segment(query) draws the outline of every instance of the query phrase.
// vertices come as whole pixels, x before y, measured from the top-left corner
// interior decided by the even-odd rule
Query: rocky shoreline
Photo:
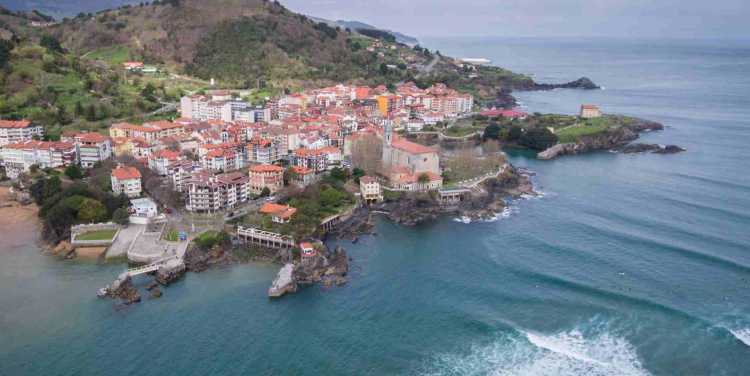
[[[640,133],[663,130],[664,126],[660,123],[642,119],[636,119],[635,123],[623,126],[597,134],[588,136],[583,136],[577,143],[569,143],[557,144],[537,154],[537,158],[545,160],[549,160],[566,155],[573,155],[602,150],[612,150],[630,153],[651,151],[663,154],[675,153],[685,150],[675,145],[664,146],[644,144],[628,144],[638,139]]]
[[[511,167],[496,178],[489,179],[467,194],[461,202],[456,205],[443,205],[431,194],[409,194],[397,200],[376,205],[372,209],[382,212],[387,213],[387,217],[394,222],[407,226],[414,226],[427,222],[435,220],[441,216],[448,214],[455,215],[473,220],[485,220],[493,218],[504,210],[507,205],[506,199],[518,198],[524,195],[537,195],[530,180],[531,173]]]

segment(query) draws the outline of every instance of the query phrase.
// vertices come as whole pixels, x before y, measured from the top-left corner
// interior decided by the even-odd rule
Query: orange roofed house
[[[283,187],[284,173],[284,169],[279,166],[267,164],[252,166],[249,171],[250,183],[250,192],[256,195],[260,195],[266,187],[267,187],[272,195]]]
[[[589,104],[585,104],[581,106],[580,113],[580,117],[585,119],[594,118],[598,118],[602,116],[601,110],[598,106]]]
[[[124,193],[127,197],[132,198],[140,196],[142,191],[141,174],[135,167],[119,167],[119,166],[111,171],[111,184],[113,192],[117,195],[118,194]]]
[[[297,209],[286,205],[282,205],[274,203],[266,203],[260,208],[259,213],[270,216],[273,222],[282,224],[290,222],[292,216],[296,213]]]

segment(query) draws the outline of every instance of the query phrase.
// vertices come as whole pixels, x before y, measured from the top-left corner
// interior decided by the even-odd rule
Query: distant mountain
[[[396,37],[397,42],[402,43],[409,45],[415,45],[419,44],[418,39],[414,37],[406,35],[402,33],[376,27],[362,22],[356,21],[336,20],[338,21],[334,21],[339,25],[344,28],[349,28],[353,30],[361,29],[378,30],[382,30],[388,32]]]
[[[49,0],[2,0],[2,5],[10,10],[19,11],[26,11],[37,10],[47,15],[60,19],[74,16],[80,13],[84,13],[97,12],[102,10],[116,8],[123,5],[132,4],[137,4],[143,1],[131,0],[57,0],[53,1]]]
[[[378,30],[387,32],[395,36],[397,42],[412,46],[419,44],[419,42],[417,38],[393,31],[376,27],[359,21],[355,21],[339,20],[333,21],[318,17],[308,16],[312,19],[318,22],[323,22],[335,27],[347,28],[354,31],[363,29],[366,30]]]

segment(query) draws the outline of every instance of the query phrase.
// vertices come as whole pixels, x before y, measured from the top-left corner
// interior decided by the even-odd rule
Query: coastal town
[[[137,266],[122,275],[121,282],[133,276],[162,269],[184,269],[188,243],[209,233],[226,233],[236,242],[271,250],[296,250],[285,259],[289,264],[312,265],[311,259],[328,254],[322,239],[361,208],[381,204],[387,196],[435,192],[445,205],[456,205],[483,179],[499,176],[507,167],[501,152],[496,154],[487,170],[460,181],[447,181],[440,146],[428,146],[409,140],[408,136],[473,115],[473,96],[460,93],[441,84],[422,89],[409,82],[393,88],[339,85],[296,93],[268,100],[265,106],[252,106],[230,90],[211,90],[182,97],[179,118],[141,123],[112,123],[106,134],[91,132],[64,132],[59,141],[44,141],[44,128],[30,121],[0,121],[0,159],[7,177],[18,182],[39,171],[67,172],[79,168],[85,182],[87,171],[107,169],[110,183],[107,190],[127,203],[127,221],[72,224],[64,239],[50,246],[67,257],[92,254],[99,259],[125,259]],[[302,196],[313,190],[323,204],[312,210]],[[279,296],[286,287],[270,289],[269,296]]]
[[[531,183],[532,172],[511,166],[504,151],[509,148],[532,149],[540,160],[599,150],[666,153],[683,151],[676,145],[634,144],[640,132],[664,129],[659,123],[607,113],[596,104],[583,104],[570,115],[527,113],[517,106],[512,90],[599,89],[586,77],[564,84],[535,83],[531,78],[489,65],[485,58],[452,58],[416,45],[403,44],[387,32],[334,27],[299,16],[288,21],[306,31],[324,49],[341,49],[352,58],[339,65],[349,73],[339,78],[330,65],[315,67],[305,74],[294,73],[292,61],[274,61],[269,65],[296,79],[265,81],[266,72],[238,73],[235,59],[221,59],[218,67],[194,55],[202,70],[176,69],[153,59],[135,59],[127,52],[115,60],[100,52],[80,58],[80,65],[59,62],[82,87],[69,87],[65,96],[54,90],[55,100],[75,94],[50,117],[48,104],[28,113],[18,110],[0,120],[0,187],[11,202],[36,207],[41,225],[41,239],[50,253],[65,259],[80,258],[110,263],[125,262],[129,267],[98,294],[131,303],[141,300],[132,279],[144,275],[155,277],[147,289],[152,297],[162,296],[160,289],[189,271],[199,272],[214,266],[253,261],[272,262],[282,266],[267,295],[275,298],[297,290],[297,285],[339,285],[346,282],[349,260],[344,248],[328,249],[329,240],[336,238],[357,242],[360,235],[374,233],[374,214],[409,227],[450,214],[464,222],[493,219],[505,211],[510,199],[536,194]],[[57,36],[46,35],[37,42],[16,48],[17,67],[30,63],[37,54],[53,60],[67,54]],[[111,10],[111,17],[148,17],[150,8],[179,18],[180,4],[155,4]],[[278,3],[263,4],[274,17],[292,17]],[[46,28],[68,27],[65,23],[34,26],[29,35]],[[47,64],[39,76],[64,73]],[[84,15],[77,22],[104,22]],[[243,35],[253,35],[266,30],[250,28]]]
[[[479,108],[472,95],[459,92],[439,83],[422,89],[410,81],[389,88],[339,84],[265,99],[261,106],[243,99],[239,90],[204,90],[183,96],[179,102],[179,117],[138,123],[113,122],[105,132],[63,132],[58,141],[46,141],[43,127],[29,120],[0,120],[0,164],[22,200],[29,189],[39,205],[51,206],[62,198],[46,192],[82,181],[90,185],[98,178],[110,207],[111,215],[91,215],[98,202],[79,193],[75,217],[62,225],[48,219],[44,228],[53,253],[66,257],[87,256],[102,260],[126,260],[132,265],[99,295],[118,297],[128,303],[141,300],[130,280],[137,275],[156,273],[156,280],[165,286],[188,270],[203,270],[213,263],[237,262],[238,257],[231,250],[245,249],[245,258],[270,260],[284,265],[267,293],[274,298],[296,290],[299,283],[344,284],[349,265],[344,249],[328,250],[325,241],[329,235],[349,236],[354,242],[360,234],[371,231],[371,213],[382,213],[398,223],[414,225],[450,212],[468,220],[490,218],[502,211],[508,197],[535,194],[528,175],[510,166],[497,141],[538,149],[541,160],[585,150],[586,143],[557,143],[571,132],[584,134],[606,121],[605,129],[626,129],[623,141],[632,141],[639,131],[661,129],[659,124],[604,115],[597,105],[583,104],[577,117],[549,117],[506,108]],[[138,69],[142,63],[125,62],[124,70]],[[151,296],[162,296],[156,284],[150,284]]]

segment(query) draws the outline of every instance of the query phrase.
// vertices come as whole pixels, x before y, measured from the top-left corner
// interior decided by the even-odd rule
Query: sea
[[[112,281],[125,265],[58,260],[40,253],[33,233],[0,233],[0,338],[0,375],[750,375],[750,184],[748,154],[750,142],[750,41],[692,40],[445,38],[422,40],[422,44],[447,55],[491,59],[493,64],[533,76],[539,82],[560,83],[586,76],[605,88],[597,91],[562,90],[516,93],[525,111],[575,114],[582,103],[598,104],[605,112],[637,116],[665,123],[666,130],[642,135],[642,142],[680,145],[688,151],[673,155],[596,153],[539,162],[532,153],[510,152],[511,163],[531,170],[540,196],[516,200],[494,220],[472,223],[448,216],[412,229],[377,219],[377,235],[362,237],[358,243],[341,242],[352,258],[351,282],[340,288],[311,287],[273,302],[265,294],[279,266],[262,264],[240,265],[190,275],[164,290],[164,297],[124,308],[96,297],[96,290]]]

